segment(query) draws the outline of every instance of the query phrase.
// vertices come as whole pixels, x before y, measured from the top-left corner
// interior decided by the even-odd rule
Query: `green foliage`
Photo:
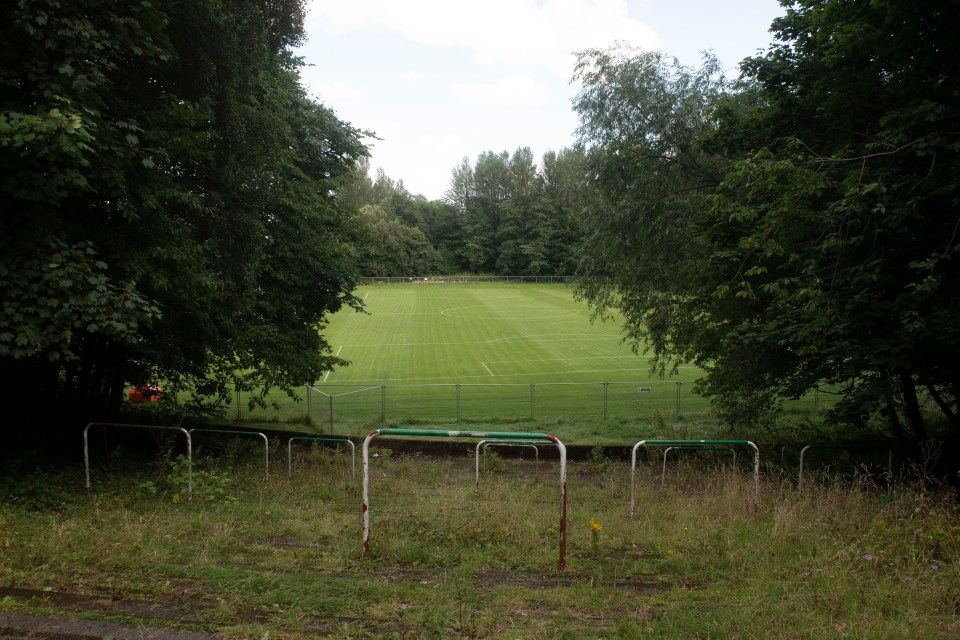
[[[592,448],[590,454],[591,461],[594,463],[596,472],[601,475],[605,474],[608,468],[610,461],[605,454],[603,446],[599,445]]]
[[[71,494],[63,488],[63,478],[57,475],[46,472],[38,468],[30,469],[20,464],[7,464],[4,475],[0,479],[0,501],[9,505],[35,511],[55,511],[65,509],[73,500]]]
[[[400,276],[437,275],[466,272],[511,275],[566,275],[574,269],[573,247],[582,236],[578,203],[583,154],[574,150],[545,153],[541,169],[535,164],[530,148],[521,147],[514,154],[481,152],[474,167],[466,158],[453,171],[450,187],[443,202],[433,201],[408,193],[401,182],[395,182],[380,171],[372,182],[365,174],[347,191],[346,198],[362,211],[367,234],[356,250],[359,267],[364,276]]]
[[[585,280],[579,291],[601,315],[617,308],[624,314],[626,334],[640,348],[649,340],[661,374],[681,362],[693,362],[708,372],[699,384],[729,422],[747,428],[762,426],[784,403],[826,383],[843,390],[837,417],[857,424],[882,411],[902,446],[906,439],[899,416],[905,416],[916,440],[927,436],[920,395],[922,389],[956,426],[960,352],[960,315],[954,283],[957,279],[958,146],[956,128],[960,92],[948,61],[956,57],[957,39],[943,25],[958,20],[956,2],[932,2],[921,7],[894,0],[861,3],[838,0],[801,0],[785,4],[786,14],[772,25],[777,41],[766,54],[744,61],[741,83],[725,83],[710,60],[698,71],[669,66],[660,55],[593,51],[582,54],[578,73],[585,86],[577,101],[583,142],[591,146],[597,196],[587,222],[591,231],[581,264]]]
[[[214,469],[206,469],[195,462],[192,467],[184,455],[178,455],[166,459],[166,472],[163,481],[173,502],[185,502],[189,500],[200,502],[233,502],[238,499],[229,492],[234,481],[227,473]],[[138,485],[138,492],[150,494],[156,494],[156,488],[149,482]]]
[[[730,284],[717,297],[735,296],[752,315],[732,315],[729,340],[743,357],[763,351],[777,366],[765,365],[760,386],[791,396],[816,386],[819,380],[846,385],[844,404],[849,416],[860,417],[883,408],[900,440],[898,410],[905,414],[917,439],[927,435],[915,389],[922,386],[946,409],[958,396],[957,359],[960,336],[956,296],[950,284],[958,278],[954,238],[958,205],[956,177],[959,165],[957,134],[951,129],[960,108],[956,80],[946,80],[946,61],[956,49],[956,38],[938,25],[958,18],[955,2],[929,2],[919,13],[901,2],[850,3],[796,2],[774,26],[780,42],[764,56],[745,61],[744,69],[764,93],[765,106],[732,123],[733,133],[721,131],[728,149],[747,150],[746,158],[731,168],[713,200],[715,235],[738,240],[715,253],[718,275]]]
[[[42,357],[52,361],[79,359],[83,342],[97,338],[132,346],[139,340],[142,327],[161,317],[159,308],[129,286],[120,286],[107,275],[108,265],[98,258],[92,242],[83,242],[69,247],[59,240],[50,238],[44,246],[2,243],[3,253],[9,259],[0,264],[0,293],[5,301],[4,312],[0,317],[0,358],[20,359]]]
[[[116,414],[125,386],[163,378],[170,391],[187,390],[222,401],[231,387],[291,390],[338,362],[318,333],[328,314],[356,301],[350,294],[355,282],[350,249],[361,229],[337,194],[352,178],[355,164],[366,155],[361,133],[338,119],[330,109],[307,98],[288,48],[303,38],[304,3],[299,0],[176,3],[166,0],[149,3],[37,0],[6,9],[0,36],[0,238],[0,381],[24,407],[42,406],[55,425]]]
[[[586,235],[579,254],[577,296],[588,301],[598,317],[609,317],[615,308],[623,314],[625,333],[637,349],[653,349],[652,370],[661,375],[675,371],[680,362],[698,359],[696,345],[687,342],[696,331],[688,320],[697,318],[699,328],[715,327],[720,323],[694,311],[690,294],[695,291],[700,274],[709,271],[707,252],[697,231],[713,187],[720,181],[725,161],[702,150],[697,141],[716,127],[707,115],[728,86],[715,59],[707,58],[700,69],[689,69],[658,54],[618,50],[581,52],[576,76],[584,86],[574,105],[582,120],[578,135],[590,149],[586,167],[594,179],[589,185],[585,217]]]

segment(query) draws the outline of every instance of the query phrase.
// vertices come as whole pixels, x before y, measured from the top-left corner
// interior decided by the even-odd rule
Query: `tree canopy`
[[[579,198],[583,166],[583,152],[573,149],[546,153],[538,165],[528,147],[521,147],[513,153],[482,151],[472,166],[467,157],[452,170],[450,186],[443,201],[429,201],[422,196],[410,194],[401,181],[394,181],[381,171],[371,180],[364,169],[349,192],[349,201],[361,211],[367,227],[367,239],[357,249],[360,272],[365,276],[407,276],[470,273],[509,275],[568,275],[574,272],[573,252],[581,236]]]
[[[581,57],[582,92],[576,106],[582,119],[581,138],[594,149],[589,159],[599,200],[590,219],[590,246],[582,261],[584,280],[579,292],[601,312],[616,308],[624,311],[628,335],[640,344],[649,339],[661,370],[681,361],[693,361],[708,370],[701,388],[713,396],[725,417],[739,424],[756,424],[784,398],[797,396],[824,383],[840,386],[843,399],[838,411],[856,421],[878,410],[887,413],[894,435],[904,438],[899,416],[906,417],[917,439],[927,435],[917,390],[923,390],[954,425],[960,388],[960,309],[958,305],[958,170],[960,87],[951,66],[959,45],[951,28],[960,18],[958,4],[943,0],[918,5],[900,0],[784,0],[785,15],[772,24],[776,41],[765,54],[744,61],[742,81],[728,85],[717,78],[710,60],[698,71],[667,65],[658,56],[585,52]]]
[[[287,389],[314,379],[336,361],[318,331],[328,314],[351,302],[355,278],[349,249],[360,228],[337,194],[353,175],[354,165],[367,154],[360,132],[305,95],[289,48],[303,38],[303,1],[287,0],[265,3],[254,0],[131,3],[118,0],[35,0],[5,5],[0,32],[0,198],[0,374],[5,390],[28,412],[85,419],[108,415],[119,403],[125,385],[159,379],[206,395],[225,396],[229,386]]]

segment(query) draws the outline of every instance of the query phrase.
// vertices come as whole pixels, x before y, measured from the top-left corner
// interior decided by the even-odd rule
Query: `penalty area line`
[[[339,357],[343,347],[343,345],[340,345],[335,355],[335,357]],[[322,382],[326,382],[332,370],[328,370],[325,375]]]

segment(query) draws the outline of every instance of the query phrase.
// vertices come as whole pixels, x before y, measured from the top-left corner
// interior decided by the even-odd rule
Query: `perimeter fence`
[[[305,387],[305,402],[296,403],[288,399],[273,408],[249,410],[241,394],[237,398],[237,418],[247,420],[288,421],[307,418],[322,426],[326,433],[349,433],[353,428],[390,421],[417,420],[443,421],[580,419],[584,420],[650,418],[658,412],[665,418],[709,414],[713,412],[709,400],[694,393],[693,384],[673,381],[649,382],[538,383],[522,384],[319,384]],[[834,403],[834,395],[817,391],[787,404],[787,410],[814,413]]]
[[[360,277],[361,284],[370,285],[397,284],[489,284],[493,283],[510,284],[521,284],[525,283],[534,284],[564,284],[574,282],[574,277],[561,275],[525,276],[468,275],[458,276],[421,276],[399,277]]]

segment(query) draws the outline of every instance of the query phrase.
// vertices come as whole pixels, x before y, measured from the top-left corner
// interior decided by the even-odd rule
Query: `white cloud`
[[[345,83],[320,83],[311,85],[311,91],[316,94],[320,101],[326,104],[337,104],[357,102],[363,99],[363,94],[353,86]]]
[[[418,83],[428,79],[429,77],[427,74],[420,71],[414,70],[409,70],[400,75],[400,80],[404,82],[413,83]]]
[[[454,0],[311,0],[307,30],[339,35],[349,32],[397,33],[409,40],[419,44],[467,49],[475,60],[490,66],[502,64],[510,68],[543,69],[565,79],[569,78],[573,64],[572,52],[592,47],[604,47],[617,40],[628,41],[647,50],[660,48],[660,40],[650,28],[630,16],[626,0],[486,0],[482,2]]]
[[[449,95],[455,99],[465,103],[481,105],[516,106],[539,106],[545,102],[545,95],[534,80],[525,75],[513,74],[504,77],[493,83],[459,83],[451,85],[449,89]]]
[[[510,151],[528,145],[538,159],[548,149],[559,150],[571,144],[578,122],[570,101],[580,88],[570,81],[574,67],[573,51],[609,47],[619,40],[641,50],[663,49],[690,65],[699,61],[698,49],[713,48],[729,66],[767,42],[766,27],[781,8],[776,0],[739,0],[729,3],[709,0],[377,0],[310,0],[306,27],[309,40],[298,52],[310,66],[301,70],[305,87],[357,128],[375,131],[381,140],[370,141],[372,168],[382,167],[391,178],[403,180],[409,191],[440,199],[449,184],[451,172],[465,156],[474,158],[483,151]]]
[[[384,125],[397,135],[374,146],[374,156],[371,168],[371,177],[375,176],[376,168],[382,168],[390,178],[402,180],[406,188],[412,193],[426,194],[432,199],[440,199],[448,187],[452,171],[462,158],[467,142],[458,134],[418,134],[403,127]]]

